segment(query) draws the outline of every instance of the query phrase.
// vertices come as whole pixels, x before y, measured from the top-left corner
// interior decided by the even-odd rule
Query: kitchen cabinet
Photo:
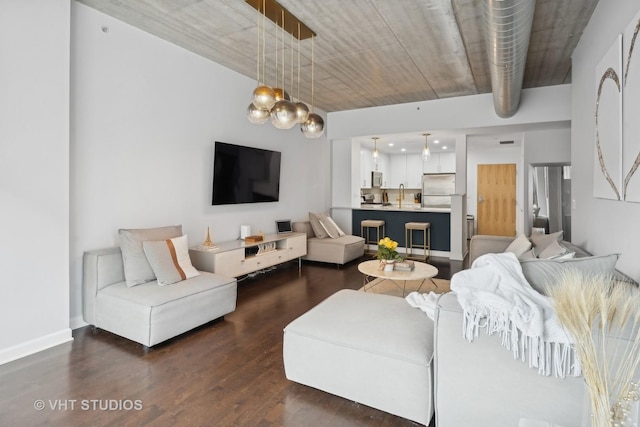
[[[389,181],[389,175],[390,171],[389,162],[389,155],[380,153],[378,158],[377,167],[376,169],[372,169],[382,173],[382,188],[386,188]]]
[[[406,175],[406,182],[405,186],[408,188],[421,188],[422,184],[423,166],[423,160],[421,154],[407,154]]]
[[[361,176],[359,185],[363,188],[371,188],[371,172],[374,171],[382,172],[383,176],[382,177],[383,180],[382,187],[386,187],[386,183],[388,183],[389,164],[389,155],[380,153],[377,161],[374,160],[372,150],[363,148],[360,150],[361,156],[360,162],[361,168]]]
[[[417,154],[412,154],[406,155],[403,154],[399,155],[390,155],[390,188],[398,188],[401,183],[408,189],[421,189],[421,183],[423,163],[421,155]]]
[[[371,188],[371,171],[375,169],[373,169],[373,163],[372,154],[371,150],[365,149],[361,149],[361,177],[360,186],[363,188]]]

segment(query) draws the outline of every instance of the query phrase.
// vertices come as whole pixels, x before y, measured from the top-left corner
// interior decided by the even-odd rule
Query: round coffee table
[[[385,271],[379,260],[371,260],[363,262],[358,265],[358,269],[364,276],[364,282],[363,289],[366,293],[366,285],[370,283],[370,278],[381,278],[390,280],[403,291],[403,298],[405,295],[407,281],[421,280],[420,286],[417,288],[418,293],[426,280],[430,280],[437,289],[437,284],[431,279],[436,276],[438,272],[437,268],[429,264],[421,262],[414,261],[415,268],[411,271]],[[397,283],[402,281],[404,284]]]

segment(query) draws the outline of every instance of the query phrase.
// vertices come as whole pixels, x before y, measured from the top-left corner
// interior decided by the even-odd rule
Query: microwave
[[[371,171],[371,187],[381,187],[382,185],[382,172]]]

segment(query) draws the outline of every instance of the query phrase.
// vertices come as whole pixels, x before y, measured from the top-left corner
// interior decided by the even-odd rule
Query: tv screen
[[[212,205],[219,205],[266,202],[274,202],[279,200],[280,167],[281,157],[280,152],[219,142],[215,142],[214,155],[214,163]]]

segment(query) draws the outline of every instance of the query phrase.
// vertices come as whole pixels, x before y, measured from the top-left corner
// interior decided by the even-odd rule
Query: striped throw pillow
[[[156,276],[159,285],[167,285],[179,282],[196,276],[201,274],[192,266],[188,251],[188,245],[187,234],[182,236],[162,241],[144,241],[143,246],[144,252]]]

